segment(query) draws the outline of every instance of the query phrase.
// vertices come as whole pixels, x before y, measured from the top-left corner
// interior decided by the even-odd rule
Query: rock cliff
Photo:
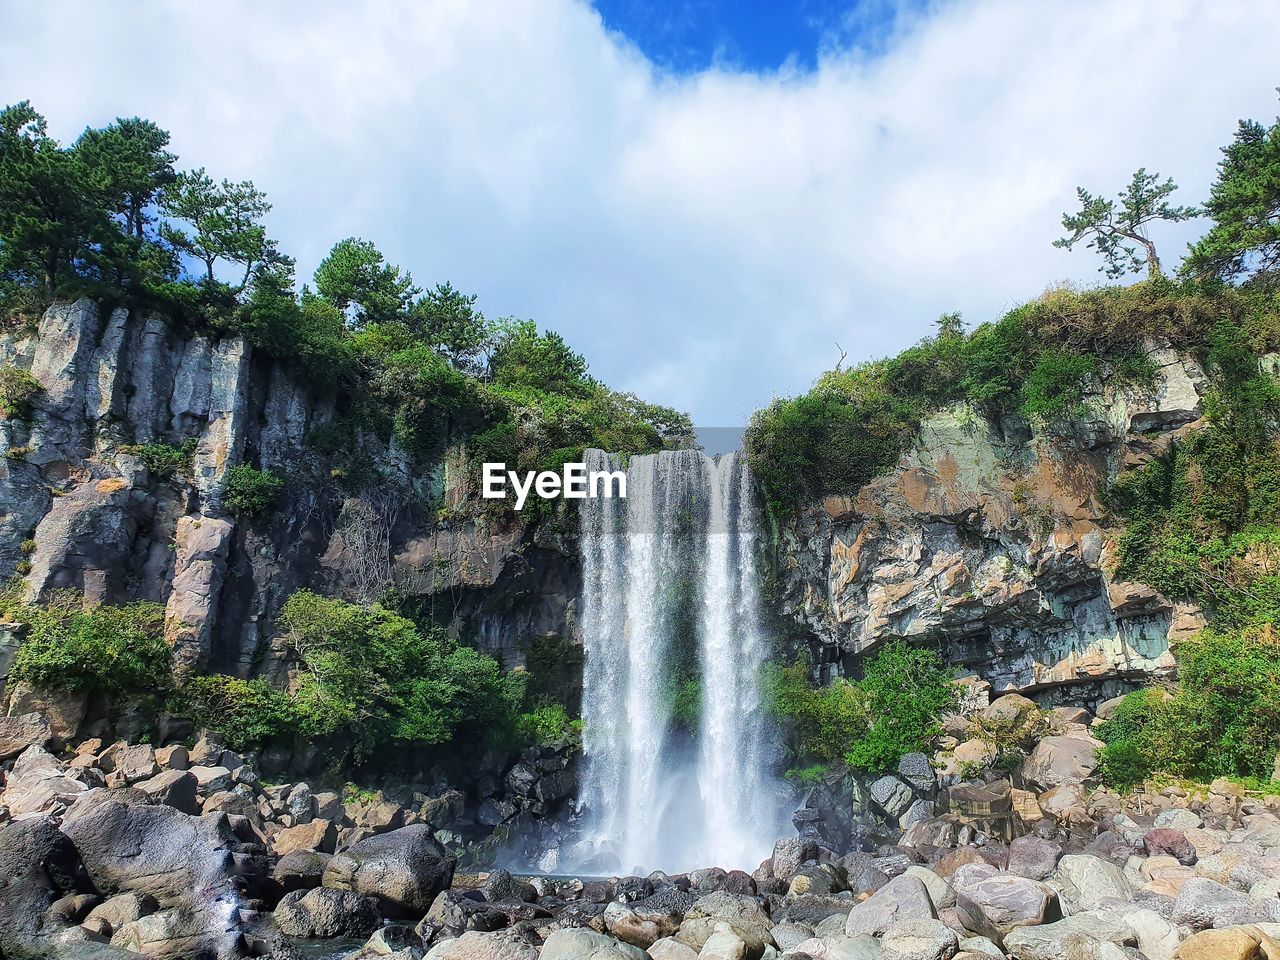
[[[64,587],[82,591],[90,601],[154,600],[164,605],[178,663],[248,676],[279,669],[270,644],[272,619],[289,593],[302,586],[349,597],[369,596],[394,584],[402,594],[428,602],[510,667],[524,662],[530,638],[564,636],[577,592],[574,563],[552,540],[534,542],[522,525],[458,510],[441,520],[439,503],[466,504],[461,472],[446,455],[433,469],[419,475],[392,442],[364,434],[355,439],[362,457],[392,477],[374,492],[348,493],[334,475],[334,464],[309,441],[344,401],[301,381],[279,364],[260,357],[240,338],[210,339],[153,314],[123,309],[106,312],[84,299],[51,307],[33,328],[0,334],[0,363],[28,370],[40,384],[29,416],[0,419],[0,582],[20,575],[27,598],[39,600]],[[246,463],[286,478],[285,490],[269,517],[240,518],[222,502],[229,469]],[[189,467],[170,478],[151,475],[136,445],[151,443],[193,448]]]
[[[1018,418],[991,420],[960,404],[927,418],[914,445],[891,472],[864,486],[854,497],[827,497],[781,531],[776,576],[780,610],[812,645],[822,674],[855,669],[858,657],[895,638],[938,643],[948,659],[987,679],[996,690],[1031,691],[1048,703],[1098,700],[1115,694],[1128,681],[1166,674],[1174,668],[1168,641],[1204,625],[1198,609],[1170,601],[1144,585],[1116,581],[1109,572],[1112,551],[1100,494],[1121,469],[1141,463],[1202,422],[1202,401],[1209,384],[1199,364],[1158,341],[1145,346],[1158,374],[1149,388],[1102,386],[1086,399],[1084,413],[1062,426],[1030,426]]]

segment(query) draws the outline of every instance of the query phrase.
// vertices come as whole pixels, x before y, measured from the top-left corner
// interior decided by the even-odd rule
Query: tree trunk
[[[1157,255],[1155,246],[1153,242],[1149,240],[1143,240],[1142,242],[1146,252],[1148,269],[1148,278],[1162,276],[1162,270],[1160,261]]]

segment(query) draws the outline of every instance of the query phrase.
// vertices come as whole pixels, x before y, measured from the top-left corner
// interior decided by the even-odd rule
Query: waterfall
[[[627,466],[627,499],[584,499],[581,512],[583,575],[582,627],[586,659],[583,702],[584,734],[583,841],[579,864],[587,870],[682,869],[714,865],[752,870],[768,853],[782,826],[780,797],[758,681],[770,647],[763,627],[755,564],[760,519],[750,474],[738,455],[709,457],[698,451],[675,451],[632,458]],[[587,471],[622,469],[617,457],[591,449],[585,456]],[[700,701],[678,718],[675,704]]]

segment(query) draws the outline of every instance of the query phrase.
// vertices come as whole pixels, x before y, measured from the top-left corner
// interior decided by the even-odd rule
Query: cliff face
[[[1106,533],[1099,492],[1125,467],[1141,464],[1200,421],[1207,379],[1196,361],[1153,341],[1146,347],[1159,372],[1154,390],[1105,386],[1085,401],[1090,413],[1054,430],[1033,428],[1014,418],[992,422],[963,404],[936,414],[924,422],[917,442],[893,471],[862,488],[854,498],[832,497],[812,506],[781,535],[778,577],[782,611],[811,642],[823,673],[830,675],[894,638],[938,642],[947,658],[987,679],[996,690],[1036,691],[1044,702],[1095,700],[1114,695],[1127,681],[1165,674],[1174,669],[1168,641],[1204,625],[1198,609],[1169,601],[1144,585],[1116,582],[1108,572],[1112,547]]]
[[[333,418],[335,400],[260,357],[240,338],[212,339],[183,331],[161,317],[120,309],[104,316],[88,299],[49,308],[35,329],[0,336],[0,362],[29,370],[43,388],[33,399],[31,417],[0,419],[0,582],[24,570],[23,590],[38,601],[61,587],[81,590],[91,601],[153,600],[164,604],[176,658],[180,663],[241,674],[270,673],[279,667],[270,645],[271,624],[282,602],[299,586],[355,598],[395,585],[404,595],[430,602],[509,666],[522,663],[529,637],[559,637],[566,632],[576,591],[576,565],[553,545],[535,545],[520,524],[473,518],[439,520],[433,505],[465,498],[449,460],[418,476],[394,444],[368,436],[356,438],[362,456],[399,476],[373,493],[346,494],[332,476],[333,464],[309,445],[307,438]],[[222,503],[229,468],[244,462],[285,477],[285,490],[271,514],[255,521],[239,518]],[[189,471],[171,480],[152,476],[131,445],[160,442],[178,445],[195,444]]]

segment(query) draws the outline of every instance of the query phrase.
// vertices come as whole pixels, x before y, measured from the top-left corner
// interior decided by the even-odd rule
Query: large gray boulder
[[[1071,784],[1082,784],[1092,776],[1098,765],[1098,751],[1104,746],[1102,742],[1086,735],[1049,736],[1040,741],[1024,763],[1022,770],[1024,778],[1040,791]]]
[[[999,944],[1011,930],[1019,927],[1044,924],[1062,918],[1056,892],[1046,884],[1022,877],[1002,874],[979,879],[972,883],[964,882],[965,871],[957,871],[955,882],[958,909],[965,928],[981,934]]]
[[[519,936],[507,931],[488,933],[469,931],[456,938],[437,942],[425,956],[430,960],[538,960],[538,949]]]
[[[640,948],[585,928],[566,928],[553,931],[546,939],[540,953],[540,960],[647,960],[649,954]]]
[[[56,805],[69,806],[88,789],[85,783],[67,776],[66,765],[38,745],[32,745],[21,753],[9,774],[4,791],[0,796],[0,803],[7,807],[11,816],[51,811]]]
[[[33,819],[0,826],[0,956],[38,956],[37,949],[51,934],[48,908],[63,895],[92,891],[91,886],[72,843],[48,820]]]
[[[28,713],[21,715],[0,718],[0,762],[16,757],[31,746],[45,746],[51,738],[50,726],[39,713]]]
[[[449,888],[456,862],[441,849],[432,838],[430,828],[424,824],[414,824],[360,841],[331,859],[324,872],[322,882],[325,887],[350,891],[375,897],[384,915],[398,919],[417,919],[425,914],[438,893]]]
[[[109,799],[63,826],[63,831],[76,848],[95,887],[104,894],[133,893],[150,895],[165,910],[175,911],[173,916],[156,920],[146,917],[117,946],[146,943],[149,953],[162,953],[165,931],[173,933],[175,956],[183,956],[198,941],[199,952],[218,957],[232,955],[239,938],[238,911],[239,898],[234,887],[232,849],[235,839],[224,816],[195,818],[165,805],[127,805]]]
[[[297,890],[286,895],[275,908],[274,917],[281,932],[292,937],[327,939],[339,937],[356,938],[367,936],[380,925],[380,919],[376,901],[371,897],[351,892],[318,887],[310,890]]]
[[[1074,912],[1092,909],[1102,901],[1111,899],[1126,900],[1132,898],[1133,888],[1120,867],[1114,863],[1091,855],[1084,854],[1063,856],[1058,864],[1057,875],[1060,889]]]
[[[958,948],[958,939],[955,933],[937,919],[908,919],[895,924],[886,931],[881,942],[884,960],[950,960]]]
[[[846,920],[845,929],[846,935],[851,937],[861,934],[880,936],[891,926],[901,921],[911,919],[936,919],[936,911],[925,885],[918,877],[906,875],[896,877],[866,900],[851,909]]]

